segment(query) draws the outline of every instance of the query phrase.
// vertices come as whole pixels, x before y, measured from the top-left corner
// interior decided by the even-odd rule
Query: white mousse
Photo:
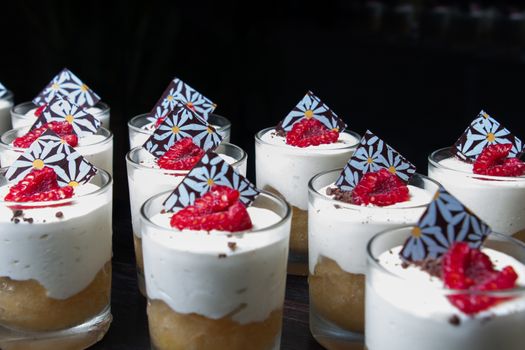
[[[381,266],[391,273],[384,273],[375,267],[371,268],[371,274],[367,276],[366,299],[366,347],[371,350],[398,350],[415,349],[438,350],[489,350],[497,349],[514,350],[523,349],[525,338],[523,327],[525,320],[525,292],[521,292],[515,299],[503,302],[477,314],[466,315],[452,305],[445,296],[442,280],[434,277],[416,267],[403,268],[398,254],[401,246],[381,254],[378,259]],[[491,249],[482,249],[489,256],[498,270],[506,266],[512,266],[518,275],[518,285],[525,286],[525,265],[508,255]],[[453,316],[457,317],[456,324],[450,321]],[[385,337],[386,332],[391,335]]]
[[[174,311],[184,314],[194,313],[213,319],[228,317],[241,324],[264,321],[273,311],[283,307],[286,277],[286,264],[288,252],[289,223],[271,227],[282,219],[272,211],[263,208],[247,207],[253,224],[252,231],[264,229],[259,232],[248,232],[241,234],[215,231],[211,232],[169,229],[169,221],[172,214],[158,214],[150,219],[160,227],[148,225],[143,236],[143,248],[148,299],[164,301]]]
[[[0,202],[0,276],[22,281],[29,280],[36,280],[46,289],[48,297],[56,299],[66,299],[85,289],[93,280],[96,275],[111,258],[112,250],[111,193],[95,197],[76,200],[76,197],[95,192],[99,187],[92,184],[77,186],[71,204],[55,207],[23,209],[23,218],[32,219],[31,223],[20,218],[18,223],[12,221],[13,211]],[[0,188],[0,198],[4,198],[8,191],[9,185]],[[57,213],[62,213],[61,217],[57,217]]]
[[[428,172],[430,177],[441,183],[447,190],[483,220],[489,224],[494,231],[509,235],[514,234],[525,229],[525,177],[501,177],[493,178],[485,176],[476,176],[472,171],[473,166],[454,157],[441,160],[438,167],[429,164]]]

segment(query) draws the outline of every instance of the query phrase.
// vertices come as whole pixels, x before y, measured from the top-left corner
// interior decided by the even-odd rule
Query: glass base
[[[359,333],[355,333],[341,328],[317,315],[312,306],[310,306],[309,318],[310,326],[310,331],[317,342],[327,349],[332,350],[361,350],[366,349],[364,343],[364,335]]]
[[[291,275],[302,276],[308,276],[309,272],[308,261],[308,255],[294,252],[290,251],[289,253],[287,269],[287,273]]]
[[[108,330],[112,320],[110,307],[108,306],[105,310],[84,324],[63,330],[51,332],[30,332],[8,328],[4,327],[0,324],[0,349],[5,350],[58,350],[62,349],[73,350],[79,350],[86,349],[102,339]]]

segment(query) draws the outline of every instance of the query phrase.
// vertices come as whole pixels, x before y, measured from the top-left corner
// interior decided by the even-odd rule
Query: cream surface
[[[366,344],[369,349],[386,349],[397,350],[416,349],[485,350],[498,348],[516,350],[522,348],[524,339],[523,328],[525,317],[525,293],[509,301],[503,302],[489,309],[470,316],[463,313],[452,305],[443,293],[443,282],[414,267],[403,268],[398,255],[401,245],[380,255],[379,262],[385,269],[401,278],[377,271],[367,280],[366,301],[366,327],[367,331]],[[505,254],[491,249],[482,249],[490,257],[498,270],[506,266],[512,266],[519,276],[518,285],[525,286],[525,265]],[[451,324],[450,319],[454,314],[459,320],[459,325]],[[395,336],[384,337],[386,331]]]
[[[275,135],[275,130],[271,129],[262,136],[260,141],[256,141],[256,173],[257,187],[280,193],[290,204],[303,210],[307,210],[308,204],[308,196],[307,185],[309,180],[315,175],[323,171],[343,167],[352,155],[359,140],[347,132],[341,133],[337,143],[312,146],[303,148],[287,145],[284,137]]]
[[[184,230],[178,231],[169,228],[169,221],[172,214],[157,214],[151,220],[163,228],[158,228],[148,225],[143,236],[143,247],[147,293],[149,299],[162,300],[175,311],[183,314],[194,313],[213,319],[228,317],[241,324],[265,320],[271,312],[283,306],[286,276],[286,265],[288,250],[289,224],[270,228],[282,219],[269,209],[249,207],[248,212],[254,226],[252,230],[269,229],[262,232],[247,232],[242,234],[214,231],[209,232]],[[235,248],[229,248],[235,243]]]
[[[108,197],[101,196],[75,201],[75,197],[96,191],[100,188],[92,183],[76,187],[72,204],[56,207],[23,209],[23,218],[32,219],[32,223],[22,220],[18,224],[11,221],[14,212],[0,202],[0,276],[22,281],[27,280],[37,280],[47,291],[49,298],[65,299],[77,294],[89,285],[96,275],[111,258],[112,235],[111,218],[111,192]],[[8,191],[8,186],[2,186],[0,190],[0,198],[4,198]],[[57,217],[58,212],[62,212],[62,218]]]
[[[452,156],[439,162],[440,167],[435,167],[429,164],[428,172],[430,177],[441,183],[444,187],[477,215],[491,226],[494,231],[510,235],[525,229],[525,177],[517,177],[499,178],[489,181],[487,177],[482,178],[472,173],[472,165]]]
[[[371,206],[359,206],[332,200],[330,196],[326,195],[326,188],[336,186],[332,184],[317,191],[327,199],[314,198],[310,202],[308,210],[309,244],[309,265],[310,273],[313,274],[317,263],[324,257],[336,261],[343,270],[350,273],[364,274],[366,269],[366,246],[373,235],[384,230],[408,224],[415,224],[426,208],[426,204],[430,202],[434,194],[424,189],[409,185],[410,200],[383,207]]]

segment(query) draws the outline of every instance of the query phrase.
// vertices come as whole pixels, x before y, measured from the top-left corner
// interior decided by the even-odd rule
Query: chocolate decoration
[[[304,118],[311,119],[309,118],[314,118],[318,120],[326,127],[331,130],[334,129],[340,132],[344,131],[347,126],[343,120],[338,117],[334,111],[333,111],[309,90],[306,95],[302,99],[276,127],[276,131],[281,134],[290,131],[293,125]]]
[[[408,261],[422,261],[428,259],[435,259],[441,257],[455,242],[466,242],[473,248],[478,249],[491,231],[490,227],[458,201],[455,197],[448,192],[441,186],[414,228],[411,235],[406,241],[400,253],[402,259]]]
[[[34,124],[33,125],[30,130],[36,129],[49,122],[62,122],[66,121],[72,125],[73,131],[78,137],[82,138],[96,133],[102,124],[97,118],[90,114],[83,108],[75,104],[67,97],[57,95],[46,105]]]
[[[1,82],[0,84],[0,98],[1,98],[5,95],[7,94],[7,90],[3,84]]]
[[[88,106],[93,106],[100,101],[100,97],[85,84],[74,74],[66,68],[65,68],[55,76],[49,83],[32,101],[35,104],[40,106],[49,102],[57,95],[67,96],[73,103],[81,107]]]
[[[172,211],[186,207],[194,204],[196,199],[201,197],[210,190],[213,185],[221,185],[230,187],[239,191],[240,195],[239,199],[245,206],[249,206],[260,192],[248,179],[236,172],[234,168],[229,164],[219,155],[212,151],[208,151],[167,198],[163,204],[166,211]]]
[[[156,157],[160,157],[166,152],[179,140],[185,137],[191,137],[194,144],[206,151],[216,148],[221,142],[222,138],[211,125],[199,117],[191,110],[185,106],[181,106],[178,110],[168,115],[150,137],[146,141],[143,146],[146,150]]]
[[[358,147],[348,162],[335,183],[342,191],[352,191],[365,173],[377,171],[384,168],[395,174],[403,181],[407,184],[416,170],[415,166],[399,153],[381,139],[368,130],[362,138]]]
[[[57,173],[57,180],[60,186],[70,185],[74,186],[83,183],[87,183],[97,172],[96,168],[74,149],[61,139],[57,134],[50,130],[46,130],[38,139],[34,141],[26,151],[9,167],[6,173],[6,179],[9,181],[18,182],[34,169],[41,169],[47,166],[52,168]]]
[[[463,159],[474,161],[482,152],[487,146],[495,144],[512,144],[513,146],[508,157],[519,157],[524,153],[524,149],[522,141],[511,133],[496,120],[482,110],[474,120],[467,128],[454,145],[458,156]]]

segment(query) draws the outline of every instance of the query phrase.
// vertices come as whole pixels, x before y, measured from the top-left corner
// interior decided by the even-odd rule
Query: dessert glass
[[[140,225],[140,208],[145,201],[152,196],[165,191],[174,189],[184,178],[189,171],[159,169],[158,167],[152,167],[152,162],[154,158],[147,150],[141,147],[136,147],[127,153],[126,158],[132,223],[136,262],[137,275],[139,288],[142,294],[146,295],[144,283],[142,247],[142,243]],[[216,152],[221,155],[224,155],[227,162],[231,164],[241,175],[245,176],[247,163],[247,154],[239,147],[235,145],[227,143],[223,143],[217,147]]]
[[[408,183],[412,199],[399,207],[361,206],[347,203],[333,199],[326,195],[326,187],[334,185],[342,170],[342,168],[321,173],[312,178],[309,184],[308,228],[309,238],[309,285],[310,307],[310,329],[316,340],[328,349],[336,349],[338,345],[362,342],[364,330],[364,307],[366,260],[366,246],[371,237],[383,230],[417,222],[440,185],[423,175],[415,174]]]
[[[113,172],[113,134],[108,130],[104,128],[100,128],[96,134],[88,136],[79,140],[79,145],[75,148],[83,157],[94,165],[99,169],[103,169],[112,174]],[[21,128],[9,130],[0,137],[0,166],[5,167],[10,166],[18,157],[27,150],[24,148],[14,147],[12,143],[16,138],[25,135],[28,129],[26,126]]]
[[[269,132],[272,132],[273,128],[267,128],[255,134],[256,180],[257,187],[281,195],[291,206],[293,211],[288,272],[292,274],[308,275],[308,183],[313,176],[325,170],[343,167],[359,145],[360,136],[356,133],[349,131],[343,131],[346,136],[355,139],[355,143],[339,145],[332,144],[331,148],[321,149],[301,148],[282,144],[273,144],[264,140],[263,136]]]
[[[162,208],[162,203],[170,192],[166,192],[149,199],[141,209],[141,224],[148,305],[148,317],[152,348],[157,350],[174,349],[212,349],[216,350],[255,349],[279,349],[286,278],[286,269],[291,217],[290,207],[283,199],[263,191],[248,209],[264,213],[257,218],[251,214],[252,221],[266,222],[257,229],[242,233],[214,231],[210,232],[172,229],[169,224],[161,225],[155,220]]]
[[[100,169],[88,184],[79,186],[75,190],[83,191],[72,198],[58,201],[42,202],[8,202],[2,201],[8,191],[5,175],[7,168],[0,168],[0,348],[6,349],[83,349],[100,340],[108,329],[112,318],[110,311],[112,237],[112,178],[107,172]]]
[[[517,177],[501,177],[475,174],[464,169],[458,169],[442,164],[443,160],[454,159],[454,148],[443,148],[432,153],[429,157],[428,172],[429,176],[439,182],[452,194],[490,226],[494,231],[513,236],[521,240],[525,240],[525,176]]]
[[[11,129],[10,111],[14,103],[14,97],[12,92],[6,91],[4,95],[0,97],[0,134]]]
[[[146,113],[135,116],[130,120],[128,122],[129,141],[131,149],[143,145],[146,141],[153,133],[153,129],[143,128],[151,122],[146,118],[150,113]],[[222,137],[222,142],[230,142],[231,124],[229,120],[222,116],[211,113],[207,122],[212,125]]]
[[[477,314],[468,316],[451,305],[446,298],[457,294],[470,295],[466,292],[448,289],[439,284],[430,284],[426,278],[425,285],[421,286],[421,279],[410,280],[397,274],[395,269],[402,269],[401,264],[385,267],[385,256],[390,256],[389,260],[398,254],[391,249],[402,246],[411,233],[412,226],[407,226],[379,233],[369,243],[367,249],[366,312],[366,347],[370,350],[401,350],[411,349],[440,350],[491,350],[496,349],[515,350],[522,349],[525,342],[525,333],[522,328],[525,323],[525,265],[525,244],[502,234],[493,233],[489,235],[483,246],[514,259],[513,264],[519,276],[518,287],[503,291],[478,291],[476,295],[483,297],[512,298]]]
[[[34,113],[39,106],[35,105],[34,103],[29,101],[19,104],[15,106],[11,109],[11,117],[12,125],[14,129],[25,127],[33,125],[36,120]],[[105,103],[99,101],[95,106],[91,107],[87,107],[87,112],[88,112],[100,120],[101,124],[104,128],[109,129],[110,125],[110,107]]]

